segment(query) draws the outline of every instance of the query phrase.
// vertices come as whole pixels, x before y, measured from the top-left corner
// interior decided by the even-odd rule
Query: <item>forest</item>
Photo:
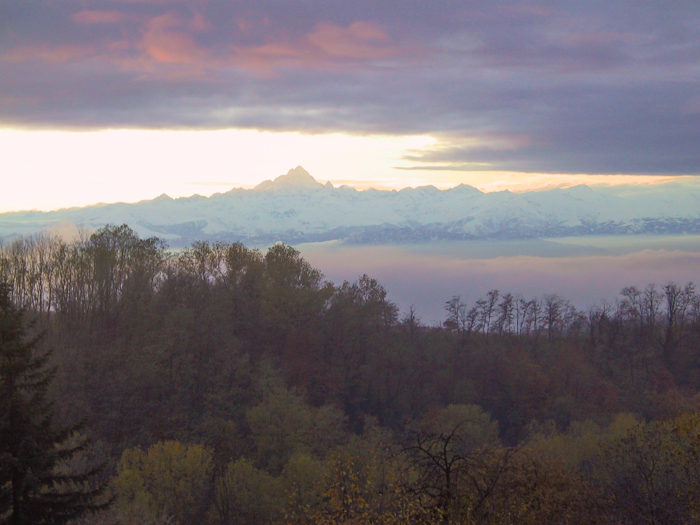
[[[494,289],[472,304],[447,296],[443,324],[428,326],[412,310],[400,312],[379,282],[364,274],[354,282],[330,283],[289,245],[276,244],[261,252],[238,243],[197,243],[174,253],[161,238],[143,239],[124,225],[108,226],[72,241],[49,235],[15,239],[0,246],[0,279],[7,296],[0,304],[0,387],[4,392],[17,372],[5,354],[24,347],[27,373],[43,373],[36,417],[57,429],[54,447],[67,443],[47,467],[46,481],[37,481],[38,493],[80,495],[74,512],[22,521],[13,517],[11,449],[22,436],[0,439],[0,523],[71,523],[76,525],[387,524],[688,524],[700,521],[700,297],[691,283],[623,287],[615,301],[602,302],[582,311],[555,293],[531,298]],[[4,435],[12,420],[6,400],[0,422]]]

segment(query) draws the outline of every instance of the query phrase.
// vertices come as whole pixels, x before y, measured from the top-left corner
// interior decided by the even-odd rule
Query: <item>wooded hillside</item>
[[[90,466],[104,462],[115,504],[84,523],[177,523],[182,524],[349,523],[690,523],[696,519],[700,497],[700,301],[693,284],[622,288],[618,300],[580,311],[558,295],[527,298],[494,290],[472,305],[448,296],[444,324],[426,327],[412,311],[399,312],[379,282],[365,275],[353,283],[331,284],[289,245],[273,245],[264,253],[236,243],[199,243],[173,254],[160,239],[141,239],[126,226],[106,227],[73,243],[46,236],[18,240],[0,247],[0,281],[10,284],[12,301],[36,321],[33,332],[47,331],[39,346],[50,350],[57,370],[51,389],[58,424],[72,425],[85,417],[92,446],[76,460]]]

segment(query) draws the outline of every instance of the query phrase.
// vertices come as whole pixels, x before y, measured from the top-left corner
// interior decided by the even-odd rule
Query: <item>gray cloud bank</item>
[[[443,140],[437,148],[411,156],[416,167],[565,173],[699,174],[700,162],[700,4],[696,1],[658,2],[557,1],[525,2],[432,1],[345,2],[157,0],[41,0],[0,3],[0,126],[83,129],[126,127],[169,128],[214,128],[231,127],[318,132],[432,134]]]

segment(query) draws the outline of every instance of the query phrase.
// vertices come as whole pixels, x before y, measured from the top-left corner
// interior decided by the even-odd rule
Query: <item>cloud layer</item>
[[[317,132],[427,134],[440,138],[438,146],[410,157],[416,167],[467,170],[503,170],[548,173],[700,174],[700,4],[693,0],[672,2],[598,1],[431,1],[403,0],[339,2],[285,0],[218,2],[203,0],[40,0],[0,3],[0,126],[93,129],[121,127],[170,128],[247,128]]]

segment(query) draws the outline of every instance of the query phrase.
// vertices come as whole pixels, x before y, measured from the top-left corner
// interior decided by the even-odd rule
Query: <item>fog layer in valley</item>
[[[465,302],[473,302],[495,287],[503,292],[520,293],[527,298],[548,293],[558,293],[579,308],[585,308],[603,299],[614,300],[622,287],[634,285],[642,287],[649,283],[664,284],[670,280],[682,283],[700,280],[700,236],[614,236],[610,237],[584,237],[541,240],[441,242],[437,243],[387,246],[352,246],[335,242],[302,244],[297,246],[302,256],[334,282],[353,281],[364,272],[379,280],[387,290],[390,298],[406,311],[412,304],[425,323],[444,320],[444,303],[455,295],[460,295]]]

